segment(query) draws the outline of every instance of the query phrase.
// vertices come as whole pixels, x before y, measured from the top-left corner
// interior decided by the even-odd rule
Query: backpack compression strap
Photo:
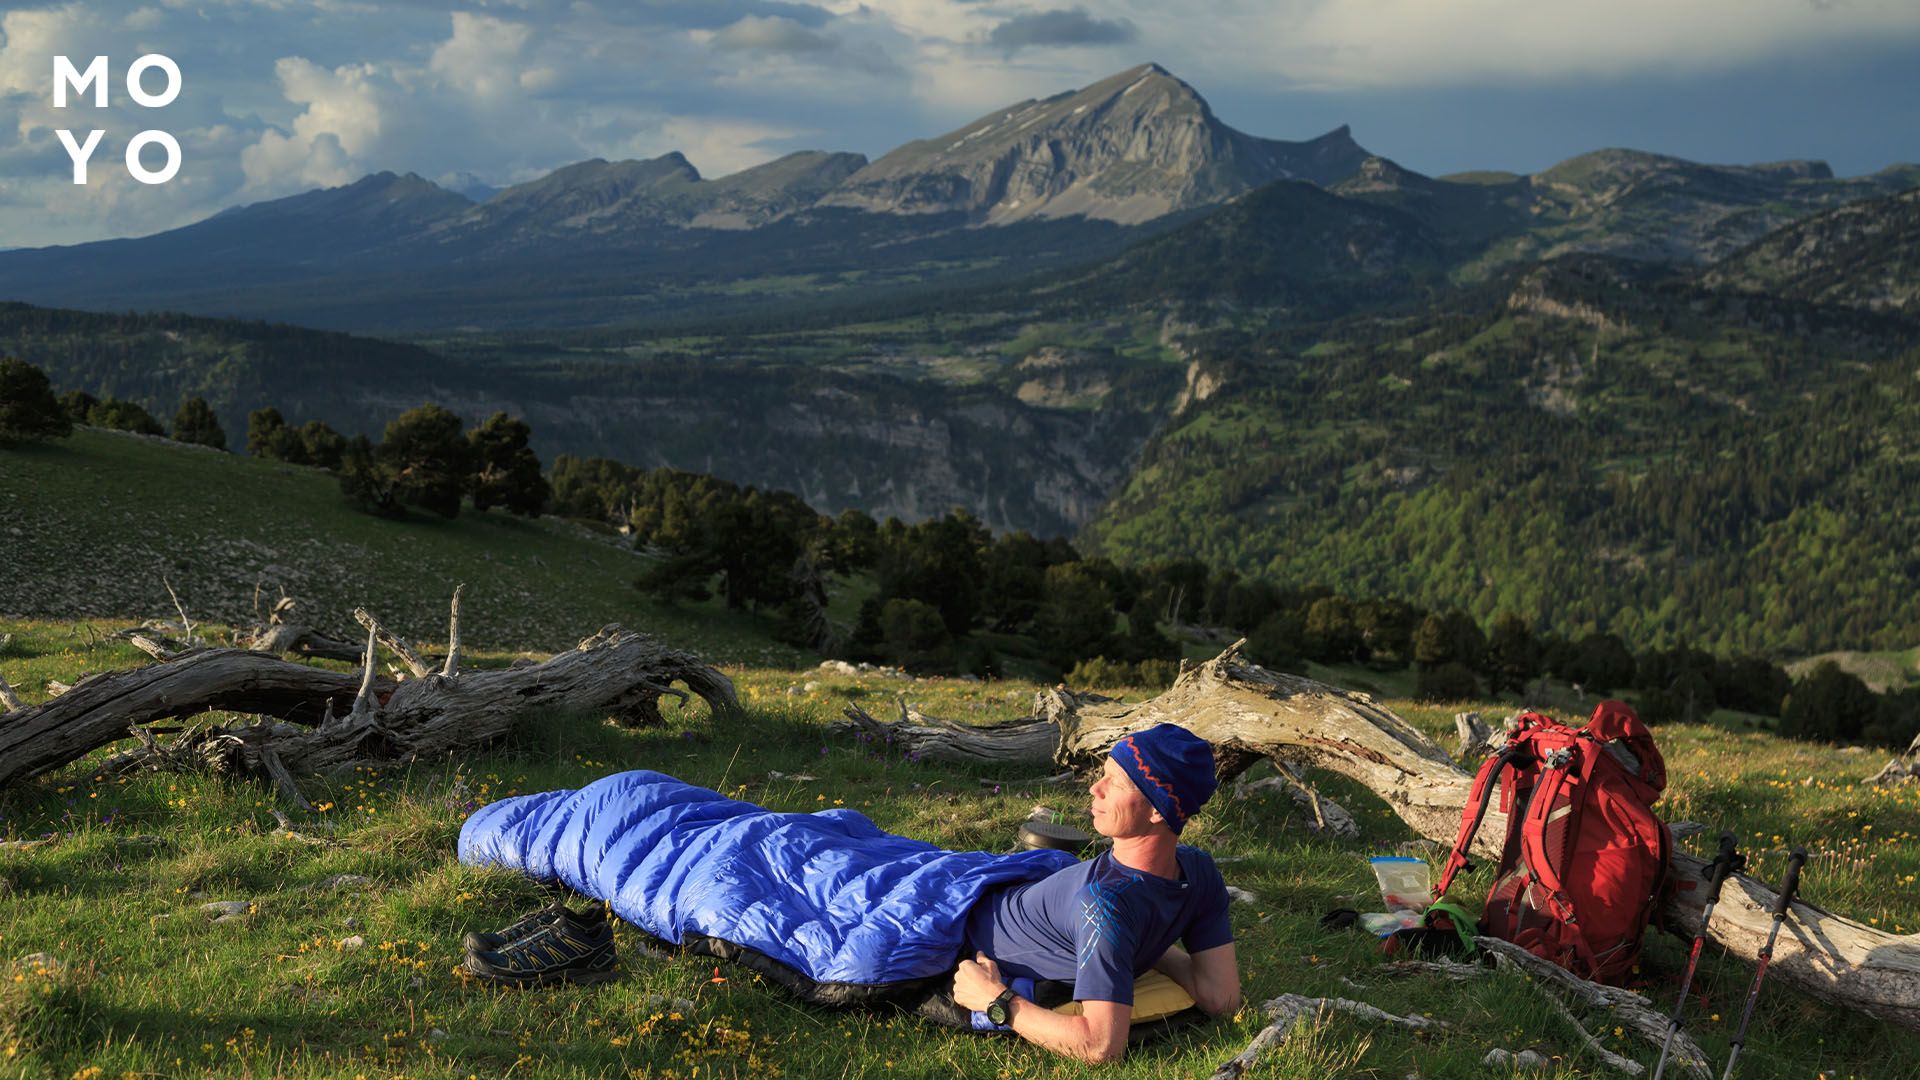
[[[1498,785],[1500,770],[1511,764],[1519,764],[1532,755],[1525,745],[1513,745],[1481,765],[1470,790],[1468,802],[1475,807],[1470,817],[1463,814],[1462,824],[1439,881],[1432,890],[1436,900],[1445,894],[1456,874],[1461,871],[1470,871],[1474,868],[1469,855],[1472,842],[1483,820]]]

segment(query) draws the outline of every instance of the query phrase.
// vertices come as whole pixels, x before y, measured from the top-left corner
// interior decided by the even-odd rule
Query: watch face
[[[996,1000],[988,1006],[987,1013],[988,1020],[997,1025],[1005,1025],[1009,1019],[1009,1012],[1007,1002]]]

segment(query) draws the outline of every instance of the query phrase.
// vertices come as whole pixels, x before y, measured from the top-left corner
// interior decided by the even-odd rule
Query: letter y
[[[70,130],[60,129],[55,132],[72,159],[74,167],[74,184],[84,186],[87,182],[87,164],[92,154],[98,145],[104,133],[103,129],[93,129],[84,146],[77,145]]]

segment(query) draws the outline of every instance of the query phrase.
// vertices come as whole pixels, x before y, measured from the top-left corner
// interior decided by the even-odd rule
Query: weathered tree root
[[[1438,745],[1370,698],[1293,675],[1271,672],[1240,659],[1237,643],[1208,663],[1183,669],[1172,689],[1138,705],[1088,700],[1058,690],[1041,694],[1032,718],[990,728],[898,721],[885,724],[868,717],[858,727],[890,736],[903,748],[953,761],[1036,764],[1049,758],[1065,766],[1088,767],[1121,737],[1161,722],[1176,722],[1213,743],[1221,780],[1230,780],[1264,757],[1338,772],[1368,787],[1419,835],[1451,844],[1472,780]],[[1896,936],[1797,901],[1775,947],[1770,973],[1813,996],[1905,1027],[1920,1028],[1920,935]],[[1754,963],[1770,929],[1775,892],[1751,877],[1731,876],[1714,910],[1710,936],[1735,955]],[[1689,941],[1701,930],[1705,862],[1676,852],[1673,862],[1677,887],[1664,899],[1664,928]],[[1504,815],[1494,806],[1476,837],[1476,851],[1493,858],[1506,831]],[[1053,736],[1049,753],[1039,750]]]

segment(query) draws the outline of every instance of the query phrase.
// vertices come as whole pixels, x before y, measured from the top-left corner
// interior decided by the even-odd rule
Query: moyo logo
[[[137,134],[125,147],[125,166],[132,177],[143,184],[158,185],[173,179],[181,166],[181,151],[175,137],[164,131],[150,129]],[[182,82],[180,70],[173,60],[162,54],[147,54],[138,59],[128,68],[125,77],[127,93],[134,102],[146,108],[162,108],[178,98]],[[82,98],[92,87],[94,108],[108,108],[108,56],[95,56],[84,72],[78,71],[66,55],[55,55],[53,64],[54,108],[67,108],[69,89]],[[83,146],[77,143],[70,129],[61,129],[55,132],[72,159],[75,185],[87,184],[87,164],[105,132],[94,128]],[[147,170],[141,162],[141,151],[150,144],[159,144],[166,152],[166,165],[158,171]],[[141,76],[156,67],[167,77],[164,90],[158,94],[147,94],[141,84]]]

